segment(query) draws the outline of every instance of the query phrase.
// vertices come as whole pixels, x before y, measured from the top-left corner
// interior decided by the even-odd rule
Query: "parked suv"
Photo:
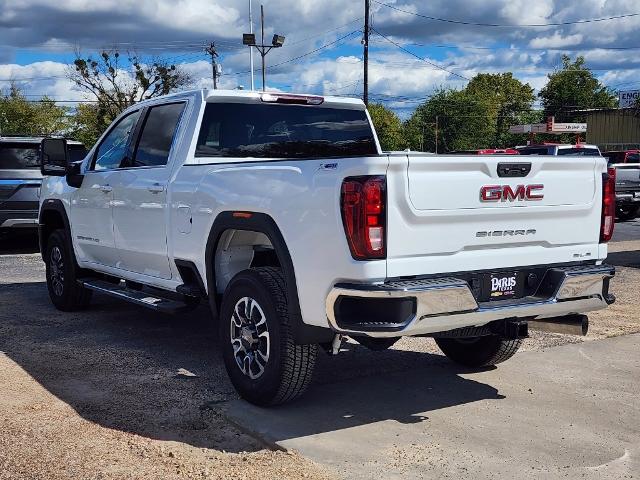
[[[20,228],[29,228],[36,229],[38,224],[38,201],[42,178],[39,159],[41,138],[25,137],[0,137],[0,230],[5,232]],[[86,150],[83,145],[77,142],[68,142],[70,159],[82,160],[86,154]]]

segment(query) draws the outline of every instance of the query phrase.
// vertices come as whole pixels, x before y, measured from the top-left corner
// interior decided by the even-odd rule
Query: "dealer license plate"
[[[521,297],[523,293],[524,285],[523,279],[521,274],[517,272],[502,272],[486,274],[483,277],[482,300],[487,301],[507,300],[508,299]]]

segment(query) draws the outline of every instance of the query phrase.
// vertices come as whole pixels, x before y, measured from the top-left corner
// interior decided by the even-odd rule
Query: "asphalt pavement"
[[[636,396],[640,388],[640,335],[632,335],[524,352],[496,368],[474,373],[455,367],[442,356],[409,344],[409,349],[373,353],[354,345],[336,358],[320,355],[316,380],[307,395],[297,403],[265,411],[237,399],[222,367],[204,313],[179,318],[166,317],[98,295],[89,311],[66,315],[52,309],[45,292],[44,271],[34,234],[0,239],[0,317],[0,349],[33,378],[91,423],[146,438],[168,440],[199,449],[214,447],[228,451],[253,451],[263,442],[288,450],[295,450],[346,478],[613,478],[639,478],[640,465],[640,405]],[[640,248],[617,252],[640,240],[640,221],[617,223],[610,260],[623,268],[640,266]],[[187,381],[177,380],[182,367],[196,374]],[[634,308],[634,300],[621,301],[612,307]]]
[[[346,381],[327,384],[315,389],[296,403],[275,409],[262,409],[240,400],[231,401],[226,414],[233,422],[281,448],[297,451],[316,462],[330,467],[346,478],[386,478],[527,479],[550,478],[613,479],[637,478],[640,473],[640,403],[636,398],[640,388],[640,334],[562,346],[543,351],[522,353],[495,368],[472,374],[449,363],[431,364],[416,356],[413,367],[385,375],[366,375]]]
[[[631,221],[621,222],[616,222],[614,230],[614,235],[612,241],[617,242],[635,240],[640,240],[640,218]]]

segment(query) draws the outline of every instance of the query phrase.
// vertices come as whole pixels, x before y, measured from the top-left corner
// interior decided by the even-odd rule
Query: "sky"
[[[462,88],[475,74],[509,71],[538,91],[544,85],[548,74],[560,67],[562,54],[582,55],[599,79],[614,90],[640,89],[640,1],[630,0],[371,0],[371,25],[369,83],[371,101],[382,102],[404,117],[439,87]],[[77,51],[86,57],[107,48],[135,52],[143,58],[158,58],[176,64],[192,75],[194,88],[212,87],[210,58],[203,50],[207,43],[215,41],[223,71],[219,88],[250,88],[249,47],[242,46],[242,34],[249,31],[249,0],[0,0],[0,89],[5,91],[13,79],[31,100],[46,95],[67,105],[91,99],[65,77]],[[316,94],[361,96],[363,87],[362,40],[365,0],[263,0],[267,44],[275,32],[286,37],[284,47],[272,50],[267,56],[267,89]],[[253,0],[254,28],[259,32],[260,0]],[[255,86],[261,87],[260,56],[255,55]]]

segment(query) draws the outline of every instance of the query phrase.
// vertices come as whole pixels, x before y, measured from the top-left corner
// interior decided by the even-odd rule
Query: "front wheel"
[[[72,311],[82,309],[89,304],[92,292],[78,284],[77,279],[79,268],[76,263],[72,248],[63,230],[55,230],[48,239],[45,256],[47,285],[50,298],[56,308],[63,311]]]
[[[621,206],[616,208],[616,215],[620,221],[625,221],[632,220],[637,217],[640,210],[640,206]]]
[[[262,406],[280,404],[293,400],[304,392],[311,382],[316,359],[317,345],[296,345],[294,340],[286,293],[286,283],[280,268],[262,267],[242,271],[231,280],[224,294],[219,318],[220,338],[222,353],[225,366],[232,383],[240,395],[249,402]]]
[[[522,339],[505,339],[496,335],[483,336],[464,338],[436,338],[435,341],[444,354],[453,361],[467,367],[477,368],[491,366],[505,361],[512,357],[517,351],[522,343]]]

